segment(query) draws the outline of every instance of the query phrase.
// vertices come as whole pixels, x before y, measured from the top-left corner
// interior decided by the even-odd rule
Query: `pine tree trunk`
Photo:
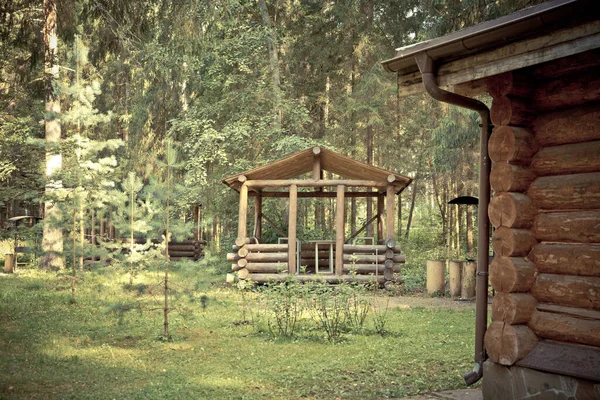
[[[60,142],[61,136],[61,124],[58,115],[60,111],[60,99],[56,88],[59,77],[59,69],[57,61],[57,23],[56,0],[44,0],[44,21],[43,36],[45,47],[45,69],[44,73],[46,98],[45,103],[46,114],[45,123],[45,138],[47,145],[52,146]],[[42,245],[43,256],[40,261],[40,268],[60,269],[64,267],[63,250],[63,233],[60,227],[61,216],[59,210],[50,199],[46,199],[45,206]],[[47,181],[45,189],[46,196],[62,187],[62,182],[54,180],[53,175],[59,172],[62,167],[62,154],[50,146],[46,151],[46,177]]]
[[[260,10],[262,19],[265,26],[268,30],[268,47],[273,90],[274,98],[274,116],[275,126],[277,131],[281,131],[282,121],[281,92],[280,77],[280,71],[277,46],[277,40],[274,28],[265,3],[265,0],[258,0],[258,6]]]
[[[374,137],[373,130],[372,126],[367,126],[367,164],[373,165],[373,147]],[[366,201],[367,205],[367,211],[366,209],[367,218],[366,216],[367,222],[371,220],[373,216],[373,202],[371,197],[367,197]],[[367,231],[366,235],[369,237],[373,237],[373,225],[371,224],[367,227]]]

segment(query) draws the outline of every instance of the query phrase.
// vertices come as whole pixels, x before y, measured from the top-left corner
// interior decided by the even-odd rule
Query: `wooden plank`
[[[576,27],[557,31],[550,35],[546,35],[524,40],[481,53],[439,65],[438,70],[438,85],[443,86],[454,85],[477,80],[502,73],[539,64],[591,50],[598,49],[600,41],[600,20]],[[405,96],[425,91],[418,72],[398,77],[400,82],[407,82],[399,84],[399,96]]]
[[[553,342],[542,340],[521,360],[516,363],[518,366],[552,373],[580,378],[596,382],[600,381],[600,349],[588,346],[570,344],[559,342]]]
[[[297,195],[297,185],[291,184],[289,190],[290,195],[289,200],[289,209],[288,232],[288,242],[289,246],[288,253],[288,273],[292,274],[296,274],[296,253],[297,248],[296,244],[297,236],[297,214],[298,210]]]
[[[344,238],[344,203],[345,185],[338,185],[337,188],[336,211],[336,236],[335,259],[335,275],[342,275],[343,271],[343,260]]]

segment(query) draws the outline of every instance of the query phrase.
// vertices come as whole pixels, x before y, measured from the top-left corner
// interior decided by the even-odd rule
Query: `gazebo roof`
[[[347,179],[360,180],[386,181],[391,174],[395,177],[393,184],[397,193],[401,192],[412,182],[411,178],[355,160],[338,153],[322,147],[311,147],[271,163],[224,178],[222,182],[238,192],[242,184],[239,177],[244,175],[247,180],[278,180],[294,178],[312,171],[314,157],[319,156],[321,169],[341,176]]]

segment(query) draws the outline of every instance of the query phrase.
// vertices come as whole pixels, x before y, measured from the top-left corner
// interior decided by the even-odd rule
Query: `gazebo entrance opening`
[[[395,196],[410,184],[411,179],[349,158],[321,147],[314,147],[262,167],[226,178],[222,181],[240,193],[238,234],[232,253],[227,256],[240,279],[249,279],[259,283],[281,280],[291,274],[304,280],[321,279],[334,283],[346,280],[369,281],[374,279],[381,284],[397,280],[400,265],[405,260],[394,240]],[[304,198],[324,198],[335,199],[334,235],[301,242],[298,238],[298,202]],[[377,213],[360,228],[345,236],[345,199],[352,198],[373,198],[377,205]],[[263,199],[269,197],[288,198],[288,215],[287,232],[281,231],[263,212]],[[280,236],[276,243],[264,243],[262,236],[263,222],[271,224]],[[247,233],[248,204],[250,196],[254,198],[254,230],[251,236]],[[376,224],[377,238],[359,238],[369,224]],[[323,180],[323,169],[345,178]],[[310,172],[312,179],[291,179]]]

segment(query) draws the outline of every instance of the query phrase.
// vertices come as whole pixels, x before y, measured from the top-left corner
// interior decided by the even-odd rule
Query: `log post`
[[[298,207],[297,198],[297,185],[293,184],[289,186],[289,209],[288,232],[288,274],[296,274],[297,264],[296,266],[297,248],[296,242],[297,238],[297,205]]]
[[[395,230],[394,223],[395,221],[394,214],[395,206],[394,208],[395,192],[395,188],[392,184],[388,184],[386,191],[386,231],[387,239],[393,241],[395,237]]]
[[[466,299],[472,298],[476,296],[477,264],[475,261],[470,261],[465,263],[464,262],[464,266],[462,276],[461,294],[461,298]]]
[[[383,225],[384,203],[384,199],[382,195],[381,195],[377,197],[377,238],[380,243],[382,242],[384,238],[383,233]]]
[[[320,147],[317,146],[312,149],[313,153],[312,170],[312,179],[316,181],[320,180],[321,178],[321,160],[320,155],[321,151]]]
[[[259,242],[262,242],[262,195],[259,193],[255,198],[254,222],[254,237],[256,237]]]
[[[243,184],[240,189],[239,208],[238,234],[237,236],[240,240],[244,241],[247,236],[247,216],[248,194],[248,186],[245,184]]]
[[[336,210],[336,237],[335,260],[335,275],[342,275],[343,271],[343,259],[344,237],[344,203],[345,185],[337,185]]]

